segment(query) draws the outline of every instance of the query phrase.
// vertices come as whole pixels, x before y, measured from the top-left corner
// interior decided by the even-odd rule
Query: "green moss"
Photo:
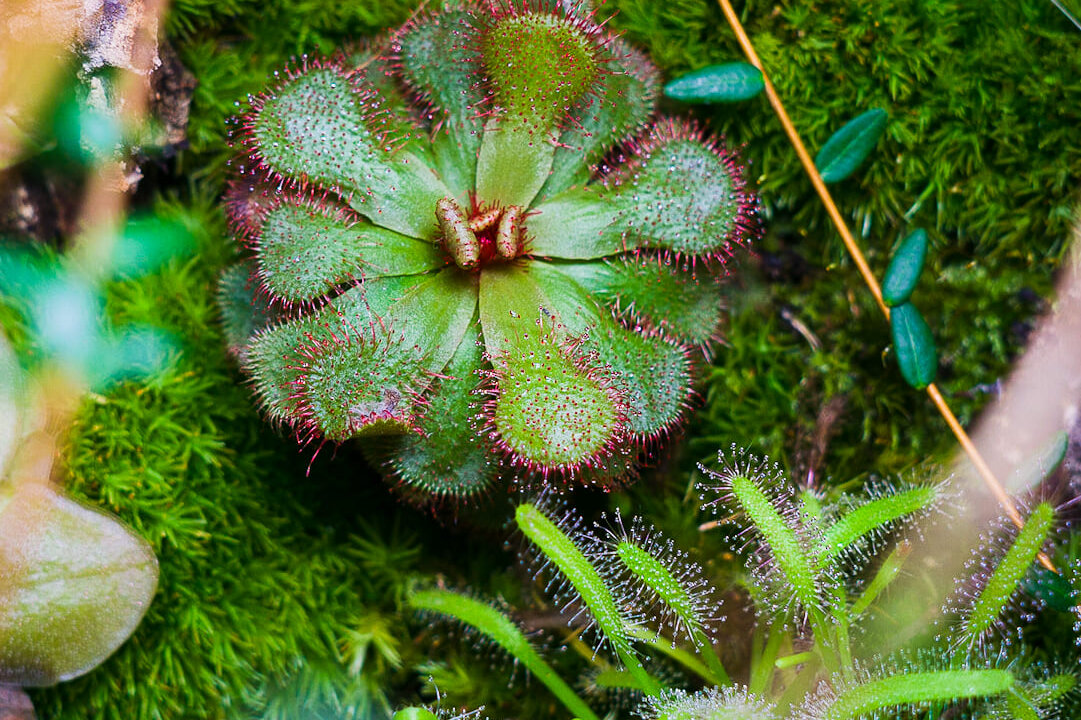
[[[416,626],[398,611],[398,594],[409,570],[438,571],[487,593],[493,586],[525,604],[523,586],[504,573],[503,530],[474,528],[466,550],[460,528],[442,528],[391,498],[353,451],[342,449],[332,464],[322,456],[306,478],[308,456],[266,426],[225,352],[212,295],[217,273],[231,258],[217,201],[230,158],[226,120],[290,56],[333,49],[403,22],[417,3],[326,0],[177,0],[166,30],[199,83],[192,106],[190,141],[170,178],[184,198],[159,201],[158,210],[183,218],[199,238],[199,252],[139,281],[112,286],[107,306],[115,319],[156,323],[182,338],[185,350],[169,373],[148,383],[122,385],[85,403],[67,442],[72,492],[110,508],[155,545],[162,567],[161,589],[143,625],[117,655],[85,678],[33,694],[40,718],[343,717],[379,708],[385,693],[397,704],[431,691],[427,674],[457,703],[489,701],[489,714],[531,692],[523,682],[508,688],[506,667],[489,672],[470,652],[432,650],[428,659],[415,649]],[[750,0],[737,8],[812,154],[847,119],[872,106],[889,111],[886,137],[858,173],[833,190],[880,275],[894,243],[914,226],[926,227],[933,242],[917,300],[935,332],[942,359],[940,384],[964,422],[971,422],[1021,347],[1023,328],[1050,294],[1081,178],[1079,31],[1048,2],[990,3],[973,0],[834,0],[780,4]],[[725,345],[719,348],[683,447],[658,458],[654,476],[613,501],[642,513],[704,559],[721,556],[716,535],[698,532],[687,483],[693,464],[735,441],[802,471],[820,409],[834,396],[847,397],[821,472],[843,482],[868,471],[895,472],[953,446],[927,399],[907,388],[888,355],[889,331],[861,286],[763,95],[738,105],[693,109],[704,123],[728,136],[751,164],[750,184],[761,189],[767,234],[758,245],[761,262],[744,261],[742,285],[730,288]],[[632,43],[648,51],[669,79],[690,69],[741,57],[716,3],[705,0],[611,0],[601,8]],[[550,717],[546,700],[531,698],[521,717]],[[822,343],[817,350],[782,315],[798,318]],[[495,501],[486,507],[488,528],[510,509]],[[797,268],[776,278],[771,274],[778,258]],[[17,323],[0,307],[5,329]],[[612,501],[587,495],[595,507]],[[690,110],[670,102],[668,113]]]

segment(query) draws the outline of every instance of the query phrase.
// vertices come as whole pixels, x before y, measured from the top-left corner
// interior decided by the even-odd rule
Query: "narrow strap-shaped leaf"
[[[692,642],[702,655],[709,667],[709,671],[719,684],[727,685],[731,683],[726,671],[713,651],[709,639],[704,630],[704,620],[701,616],[698,605],[691,596],[690,592],[672,573],[667,567],[643,547],[628,538],[618,542],[616,549],[617,555],[634,576],[655,592],[657,597],[679,620],[687,630]]]
[[[520,530],[537,546],[574,588],[594,619],[598,628],[625,666],[635,677],[643,691],[650,695],[658,695],[661,690],[660,684],[646,672],[631,647],[625,629],[625,621],[609,590],[596,569],[568,537],[535,505],[524,503],[515,510],[515,519]]]
[[[898,247],[888,267],[882,283],[882,292],[883,300],[888,307],[895,307],[908,301],[917,283],[923,267],[928,247],[927,233],[922,229],[916,229],[906,237]]]
[[[481,632],[509,653],[549,689],[571,713],[584,720],[598,720],[596,715],[539,655],[516,625],[505,615],[486,603],[446,590],[431,589],[414,591],[408,597],[409,604],[415,609],[438,613],[449,616]]]
[[[888,116],[884,110],[876,108],[868,111],[851,120],[832,135],[822,147],[815,159],[815,165],[825,183],[834,183],[845,179],[854,172],[870,153],[886,128]]]
[[[967,638],[973,641],[992,628],[1008,605],[1024,576],[1047,540],[1055,521],[1054,509],[1047,503],[1039,503],[1032,512],[1019,532],[1015,541],[984,584],[963,623],[963,631]]]
[[[1007,670],[987,669],[949,670],[900,674],[863,683],[845,689],[822,715],[823,720],[851,720],[893,707],[931,702],[944,702],[993,696],[1009,691],[1015,681],[1013,674]]]
[[[820,560],[825,563],[835,558],[861,538],[887,527],[901,519],[926,509],[933,505],[941,496],[940,488],[934,484],[891,493],[864,503],[845,514],[824,531],[821,545]]]
[[[485,204],[506,207],[510,206],[529,207],[550,174],[555,150],[555,135],[548,130],[535,130],[512,120],[493,118],[485,124],[477,165],[476,194],[479,201]]]
[[[929,327],[916,307],[907,302],[892,308],[890,315],[891,330],[898,366],[905,381],[915,389],[924,389],[934,381],[937,372],[938,360],[934,339]]]
[[[761,72],[753,66],[743,62],[735,62],[708,66],[685,74],[665,84],[664,94],[674,100],[691,103],[736,102],[754,97],[764,91],[764,83]]]
[[[743,474],[737,474],[728,479],[732,494],[739,506],[746,514],[751,525],[760,536],[763,544],[768,550],[783,580],[803,607],[814,608],[820,604],[817,577],[812,564],[794,530],[780,513],[764,490],[751,478]]]
[[[868,585],[854,603],[850,612],[852,617],[856,617],[866,611],[882,592],[898,575],[911,551],[911,546],[906,542],[902,542],[893,549],[883,562]]]

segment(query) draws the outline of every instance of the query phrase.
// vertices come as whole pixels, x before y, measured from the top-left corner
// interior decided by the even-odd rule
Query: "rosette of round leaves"
[[[244,152],[228,200],[236,235],[249,256],[222,277],[220,296],[228,339],[269,418],[315,444],[361,437],[390,474],[422,495],[467,497],[487,488],[502,470],[609,483],[631,473],[642,452],[681,423],[693,395],[694,351],[709,351],[720,322],[718,282],[728,256],[752,234],[754,205],[733,155],[687,122],[653,118],[658,72],[645,58],[595,23],[590,13],[543,0],[484,4],[469,1],[419,15],[369,51],[330,59],[305,59],[251,103],[237,130]]]

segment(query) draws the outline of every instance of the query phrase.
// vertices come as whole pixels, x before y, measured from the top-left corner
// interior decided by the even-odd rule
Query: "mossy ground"
[[[127,646],[85,679],[32,693],[41,718],[370,717],[383,703],[416,700],[432,678],[454,702],[486,702],[496,718],[532,695],[524,716],[547,716],[549,698],[523,684],[508,689],[505,666],[491,671],[473,654],[443,648],[398,611],[399,594],[409,572],[440,573],[451,583],[522,598],[498,524],[465,537],[455,512],[422,513],[399,503],[351,449],[325,450],[306,476],[308,456],[262,421],[223,347],[212,293],[217,272],[232,259],[218,202],[227,168],[226,121],[246,95],[263,87],[267,74],[303,52],[327,52],[401,23],[413,11],[413,2],[318,0],[178,0],[169,12],[168,35],[199,82],[192,108],[190,148],[144,183],[138,202],[184,220],[198,239],[198,253],[137,282],[111,287],[108,306],[115,317],[155,323],[183,337],[185,348],[168,373],[148,383],[124,385],[86,401],[67,442],[71,491],[109,508],[151,541],[161,560],[161,588],[147,618]],[[889,111],[890,127],[869,163],[835,192],[878,273],[884,269],[892,245],[915,225],[932,236],[931,262],[916,299],[938,336],[943,391],[964,422],[973,419],[1022,346],[1027,329],[1050,298],[1081,180],[1081,34],[1049,2],[989,3],[978,0],[838,0],[776,4],[755,0],[738,5],[751,36],[808,144],[815,149],[847,119],[873,106]],[[717,553],[720,546],[699,532],[688,483],[694,464],[734,442],[771,455],[802,474],[813,456],[818,419],[843,406],[818,472],[842,483],[868,473],[898,472],[946,452],[953,443],[924,397],[907,389],[885,351],[890,339],[762,96],[742,105],[694,110],[704,124],[740,146],[764,202],[765,238],[734,266],[726,344],[717,351],[691,431],[627,494],[583,499],[596,506],[614,502],[647,514],[685,546]],[[616,0],[601,9],[631,41],[649,51],[666,76],[740,56],[718,8],[706,0]]]

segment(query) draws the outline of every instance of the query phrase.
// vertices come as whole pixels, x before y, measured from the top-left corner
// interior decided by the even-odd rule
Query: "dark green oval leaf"
[[[906,382],[916,389],[923,389],[933,382],[937,371],[937,354],[933,336],[929,327],[918,310],[910,303],[905,303],[892,309],[890,318],[892,335],[899,367]]]
[[[751,65],[741,62],[713,65],[683,75],[669,82],[664,88],[664,94],[671,99],[689,103],[734,102],[751,98],[761,93],[765,86],[761,72]]]
[[[887,269],[882,288],[883,300],[887,306],[894,307],[908,301],[917,283],[923,267],[928,247],[927,233],[922,229],[916,229],[905,238],[897,249]]]
[[[1075,603],[1075,594],[1070,582],[1063,576],[1036,565],[1032,565],[1021,583],[1022,588],[1029,594],[1054,609],[1061,612],[1070,612]]]
[[[885,130],[888,117],[884,110],[876,108],[868,111],[850,121],[830,137],[814,159],[816,167],[825,183],[835,183],[847,178],[863,162]]]

